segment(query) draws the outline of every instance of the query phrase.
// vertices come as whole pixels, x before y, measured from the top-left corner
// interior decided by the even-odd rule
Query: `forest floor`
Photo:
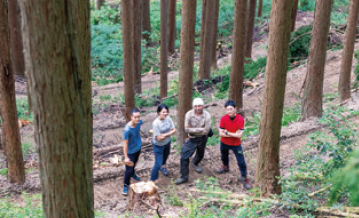
[[[122,149],[120,144],[122,140],[122,131],[125,125],[123,114],[123,106],[116,103],[116,99],[123,90],[123,83],[121,83],[93,87],[93,99],[97,112],[94,116],[94,179],[95,209],[105,212],[107,217],[117,217],[124,214],[127,201],[126,197],[122,195],[124,165],[116,166],[110,163],[109,158],[115,155],[122,155]],[[173,180],[179,177],[180,147],[174,143],[167,165],[170,175],[166,177],[161,174],[157,183],[164,206],[158,211],[165,217],[177,217],[181,214],[185,214],[188,208],[180,206],[171,206],[169,202],[177,195],[182,202],[187,202],[189,198],[195,197],[197,193],[190,193],[190,189],[196,187],[196,181],[206,182],[206,178],[213,177],[218,179],[220,188],[227,191],[250,194],[238,181],[239,172],[234,155],[230,153],[230,172],[224,175],[219,175],[215,172],[221,165],[219,145],[207,146],[204,159],[200,164],[203,170],[203,174],[197,174],[190,165],[189,183],[178,186],[173,185]],[[25,185],[20,187],[8,183],[5,176],[0,175],[0,193],[11,193],[10,199],[20,205],[25,203],[19,194],[23,191],[33,194],[39,193],[41,189],[39,180],[38,161],[36,150],[36,144],[33,139],[33,126],[31,123],[21,128],[22,143],[30,143],[29,152],[25,159],[25,165],[27,169]],[[296,165],[295,151],[303,147],[307,142],[309,134],[316,131],[321,131],[325,128],[314,119],[303,122],[292,123],[287,127],[283,127],[280,145],[280,157],[281,175],[285,176],[291,166]],[[149,180],[151,170],[154,164],[154,157],[151,146],[149,144],[152,121],[156,118],[155,107],[142,107],[144,125],[142,129],[144,146],[136,171],[143,181]],[[336,94],[338,85],[342,50],[327,52],[323,93],[325,97],[326,107],[340,104]],[[301,103],[301,88],[307,72],[307,67],[306,63],[293,69],[287,73],[287,80],[284,104],[287,108]],[[260,110],[264,88],[264,73],[254,80],[260,84],[254,89],[249,88],[244,90],[244,109],[247,117]],[[252,136],[242,142],[250,180],[254,182],[258,149],[258,136]],[[206,110],[214,117],[213,128],[218,129],[220,118],[226,113],[223,107],[225,100],[208,99]],[[253,47],[253,57],[265,56],[268,37],[265,35],[255,41]],[[148,74],[142,77],[143,90],[150,89],[158,89],[159,83],[159,75],[153,74]],[[16,91],[18,99],[26,96],[26,81],[20,78],[16,78]],[[344,106],[354,109],[359,110],[359,91],[352,92],[352,97]],[[304,14],[298,13],[297,27],[311,23],[313,19],[312,14]],[[290,217],[287,211],[278,210],[273,212],[273,217]],[[230,59],[230,55],[218,61],[220,67],[226,65]],[[2,149],[0,152],[0,168],[4,167],[5,160]],[[170,108],[170,115],[176,123],[176,108]],[[178,72],[174,71],[169,73],[169,80],[173,80],[178,76]],[[113,146],[119,146],[115,150],[103,153],[99,151]],[[209,96],[213,96],[214,89],[205,93]],[[359,123],[359,118],[354,116],[353,121]],[[359,50],[359,43],[355,43],[355,50]],[[111,96],[105,100],[103,96]],[[356,63],[353,63],[352,73]],[[149,212],[144,210],[144,214]]]

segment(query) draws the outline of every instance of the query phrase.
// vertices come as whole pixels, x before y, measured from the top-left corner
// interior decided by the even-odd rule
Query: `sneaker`
[[[244,188],[248,190],[251,189],[252,189],[252,184],[251,186],[250,182],[248,178],[241,177],[237,179],[243,184]]]
[[[122,194],[124,195],[128,195],[129,187],[128,186],[124,186]]]
[[[168,172],[166,168],[162,168],[161,166],[160,170],[164,176],[168,176]]]
[[[230,171],[228,166],[222,165],[221,168],[220,167],[217,171],[219,174],[226,173]]]
[[[137,181],[141,181],[141,179],[135,174],[133,174],[132,178]]]
[[[197,173],[202,173],[202,170],[200,166],[195,164],[196,163],[191,162],[191,164],[194,168]]]
[[[173,182],[177,185],[184,183],[186,183],[188,180],[188,178],[179,178],[177,179]]]

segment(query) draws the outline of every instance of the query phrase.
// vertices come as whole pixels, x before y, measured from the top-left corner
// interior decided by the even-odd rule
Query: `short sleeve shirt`
[[[140,122],[135,126],[137,127],[131,127],[130,123],[127,123],[123,131],[123,139],[128,140],[128,149],[127,153],[130,154],[136,153],[137,152],[141,149],[142,145],[140,133],[140,129],[143,122],[141,119]]]
[[[227,114],[221,118],[220,124],[220,128],[228,131],[233,133],[239,130],[244,130],[244,118],[240,115],[238,113],[234,119],[235,120],[231,120],[228,114]],[[241,143],[241,139],[232,137],[221,137],[221,142],[227,145],[234,146],[239,146]]]
[[[153,138],[152,143],[158,146],[162,146],[166,145],[171,141],[171,137],[168,137],[161,141],[158,141],[156,137],[157,136],[163,133],[168,133],[170,130],[175,128],[172,120],[168,115],[163,121],[158,118],[156,119],[155,120],[152,125],[153,133]]]

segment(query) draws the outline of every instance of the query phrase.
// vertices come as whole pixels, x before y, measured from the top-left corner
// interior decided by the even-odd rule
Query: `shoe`
[[[251,189],[252,189],[252,184],[251,186],[250,182],[248,178],[241,177],[237,179],[243,184],[244,188],[248,190]]]
[[[202,170],[200,166],[195,164],[196,163],[191,162],[191,164],[194,168],[197,173],[202,173]]]
[[[129,187],[128,186],[124,186],[122,194],[124,195],[128,195]]]
[[[188,180],[188,178],[179,178],[177,179],[173,182],[177,185],[181,185],[179,184],[186,183]]]
[[[137,181],[141,181],[141,179],[135,174],[130,178],[132,178]]]
[[[228,166],[222,165],[221,168],[220,167],[217,171],[219,174],[226,173],[230,171]]]
[[[160,170],[164,176],[168,176],[168,172],[166,168],[162,168],[161,166]]]

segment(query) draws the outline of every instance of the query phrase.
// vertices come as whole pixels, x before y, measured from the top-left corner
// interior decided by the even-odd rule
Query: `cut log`
[[[142,210],[144,206],[145,211],[146,210],[150,209],[154,210],[157,210],[161,203],[161,199],[160,196],[157,191],[158,187],[154,183],[150,181],[151,182],[142,182],[130,185],[128,198],[127,205],[126,209],[130,211],[138,210]]]

